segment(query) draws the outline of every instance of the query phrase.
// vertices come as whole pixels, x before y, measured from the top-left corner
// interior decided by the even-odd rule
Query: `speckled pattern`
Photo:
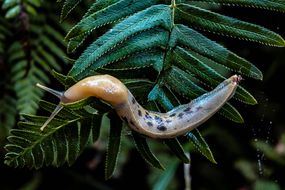
[[[130,92],[128,92],[128,103],[125,104],[116,109],[118,114],[128,125],[131,128],[138,132],[153,138],[172,138],[177,136],[182,135],[192,130],[203,123],[208,119],[215,113],[232,97],[235,92],[239,80],[240,80],[239,76],[234,75],[219,85],[213,90],[201,96],[187,104],[181,105],[166,113],[162,113],[146,110],[138,103]]]

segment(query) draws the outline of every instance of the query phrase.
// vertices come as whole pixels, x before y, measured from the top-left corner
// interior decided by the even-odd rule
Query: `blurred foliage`
[[[173,139],[165,142],[170,151],[159,143],[129,131],[126,127],[119,128],[120,122],[114,114],[105,114],[111,110],[109,106],[93,98],[67,105],[48,126],[44,133],[40,133],[39,128],[47,118],[34,115],[38,108],[38,100],[43,97],[43,92],[33,86],[38,82],[48,85],[52,80],[50,72],[52,68],[61,73],[53,72],[53,77],[66,87],[72,85],[75,81],[90,75],[101,73],[108,73],[122,79],[142,104],[152,110],[165,111],[196,97],[215,86],[233,71],[257,79],[262,79],[262,74],[258,68],[233,52],[248,57],[241,49],[250,50],[260,46],[252,43],[249,48],[243,44],[235,46],[239,42],[217,37],[211,33],[268,44],[274,46],[284,46],[284,40],[277,34],[263,27],[222,15],[231,14],[235,11],[223,12],[220,5],[236,5],[254,7],[284,12],[284,1],[225,0],[193,1],[177,1],[169,7],[170,1],[149,0],[128,4],[130,0],[97,0],[96,2],[67,0],[63,2],[61,12],[53,2],[44,2],[37,0],[5,0],[2,4],[0,23],[0,56],[1,88],[4,93],[0,97],[0,136],[2,144],[10,129],[9,143],[6,147],[9,151],[6,155],[6,163],[12,166],[38,168],[43,168],[40,172],[22,171],[29,174],[18,184],[3,184],[0,189],[49,189],[51,180],[57,181],[66,188],[77,189],[81,188],[88,189],[115,189],[122,187],[132,188],[129,182],[134,181],[136,190],[149,188],[147,184],[136,185],[147,182],[155,189],[184,189],[182,162],[189,162],[187,154],[191,150],[191,173],[194,189],[231,189],[235,188],[256,189],[280,189],[283,183],[275,183],[278,173],[274,167],[267,167],[267,163],[262,162],[262,167],[266,168],[262,174],[258,173],[257,161],[253,155],[252,161],[244,160],[247,151],[254,152],[255,148],[267,158],[277,165],[284,166],[284,156],[266,141],[253,142],[254,148],[250,150],[248,142],[243,142],[239,136],[245,132],[228,125],[237,125],[225,120],[220,121],[210,121],[205,124],[210,126],[202,134],[197,130],[188,134],[186,138]],[[227,118],[237,122],[248,121],[252,119],[247,114],[242,118],[234,102],[226,105],[220,113]],[[245,88],[239,87],[235,98],[249,105],[256,104],[256,99]],[[264,74],[265,82],[278,71],[281,58]],[[70,61],[74,64],[71,69],[64,65],[66,61],[64,36],[69,29],[66,38]],[[141,159],[133,149],[137,149],[143,158],[154,167],[165,168],[164,172],[146,167]],[[56,105],[41,100],[39,105],[50,113]],[[65,168],[55,170],[42,167],[51,165],[60,166],[65,163],[73,166],[69,169]],[[200,152],[207,158],[218,165],[209,165],[195,153]],[[1,165],[1,171],[10,171],[14,176],[16,171]],[[262,90],[250,84],[247,88],[253,92]],[[230,181],[227,172],[232,172],[234,182]],[[277,57],[271,50],[265,49],[258,52],[268,52]],[[114,176],[105,183],[102,169],[105,169],[105,179]],[[224,43],[232,52],[213,40]],[[262,71],[266,71],[268,67],[258,64]],[[18,118],[22,120],[17,128],[15,124]],[[125,171],[129,164],[132,168],[130,173]],[[237,160],[235,167],[229,164],[233,160]],[[76,22],[71,30],[68,23]],[[211,150],[203,137],[206,137],[211,146]],[[105,158],[105,167],[99,164]],[[149,174],[147,180],[144,176],[144,171]],[[250,14],[249,9],[240,8]],[[67,76],[60,74],[69,71]],[[181,161],[176,160],[173,155],[177,156]],[[19,112],[26,113],[18,117]],[[256,59],[263,60],[262,55]],[[262,110],[259,106],[253,109]],[[258,112],[255,117],[260,118]],[[278,14],[273,12],[265,14]]]
[[[37,0],[28,0],[24,1],[14,0],[4,0],[2,6],[0,24],[1,37],[0,44],[1,48],[0,52],[1,56],[1,89],[2,93],[0,98],[1,106],[0,110],[1,116],[0,120],[1,140],[7,135],[9,130],[14,126],[17,120],[19,112],[26,113],[35,114],[38,108],[38,100],[43,97],[44,93],[39,89],[34,87],[37,82],[41,82],[45,84],[49,84],[51,79],[49,72],[52,68],[60,71],[65,61],[65,45],[63,38],[67,28],[57,22],[56,18],[52,11],[56,11],[56,8],[52,8],[50,3],[43,5],[41,1]]]

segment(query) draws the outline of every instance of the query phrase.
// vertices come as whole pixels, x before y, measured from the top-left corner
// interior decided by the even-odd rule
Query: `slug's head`
[[[39,84],[36,85],[46,91],[56,96],[60,99],[60,102],[49,118],[44,124],[41,128],[42,131],[46,126],[64,106],[60,103],[70,103],[74,102],[90,97],[90,96],[98,98],[107,102],[114,107],[121,105],[127,102],[128,98],[128,89],[121,81],[114,77],[109,75],[98,75],[96,76],[91,76],[86,78],[79,81],[64,92],[60,92],[49,88]]]

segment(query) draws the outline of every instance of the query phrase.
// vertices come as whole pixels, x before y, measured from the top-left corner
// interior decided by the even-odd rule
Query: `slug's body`
[[[146,110],[136,101],[134,97],[124,84],[116,78],[109,75],[99,75],[97,76],[88,77],[80,81],[62,93],[53,90],[38,84],[38,86],[58,96],[63,103],[70,103],[92,96],[99,98],[111,104],[116,111],[120,118],[126,122],[130,128],[140,133],[153,138],[171,138],[182,135],[192,130],[207,120],[223,106],[233,95],[241,78],[240,76],[234,75],[220,84],[213,90],[201,96],[187,104],[181,105],[166,113],[155,112]],[[41,129],[43,129],[54,116],[59,112],[62,107],[60,104]]]

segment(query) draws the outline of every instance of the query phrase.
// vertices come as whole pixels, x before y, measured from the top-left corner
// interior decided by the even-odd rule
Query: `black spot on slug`
[[[173,117],[177,114],[175,113],[174,113],[169,116],[169,117]]]
[[[141,116],[142,116],[142,114],[141,110],[138,110],[138,115]]]
[[[155,116],[155,119],[157,123],[161,123],[162,122],[162,118],[161,118],[157,116]]]
[[[166,131],[167,129],[164,125],[160,125],[156,128],[161,131]]]
[[[166,123],[171,123],[173,121],[171,120],[166,120]]]
[[[185,113],[179,113],[178,116],[181,120],[182,119],[184,114]]]
[[[135,98],[133,96],[132,101],[132,103],[135,104],[136,102]]]
[[[189,112],[191,109],[192,108],[188,107],[182,111],[186,112]]]
[[[131,120],[130,119],[130,124],[134,126],[135,125],[133,121]]]
[[[147,124],[150,128],[151,127],[153,126],[152,122],[147,122]]]
[[[146,110],[145,118],[149,119],[153,119],[152,118]]]
[[[202,106],[198,106],[196,109],[196,111],[198,111],[202,109],[203,107]]]

